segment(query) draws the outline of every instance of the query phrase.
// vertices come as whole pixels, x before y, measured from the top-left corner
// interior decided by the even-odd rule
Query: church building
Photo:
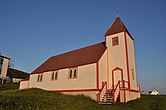
[[[20,89],[35,88],[39,88],[50,91],[60,92],[66,94],[72,94],[74,95],[79,94],[83,94],[95,100],[100,104],[105,103],[116,103],[117,101],[126,103],[131,100],[136,100],[134,99],[140,98],[140,87],[137,81],[136,66],[134,50],[134,39],[129,32],[119,17],[117,17],[111,26],[105,34],[105,41],[82,48],[65,53],[55,56],[51,57],[42,64],[32,72],[27,80],[22,80],[20,83]]]

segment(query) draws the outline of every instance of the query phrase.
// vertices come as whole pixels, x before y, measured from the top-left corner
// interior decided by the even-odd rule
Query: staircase
[[[127,89],[129,88],[125,85],[128,85],[128,82],[124,80],[120,81],[117,81],[119,82],[115,85],[117,86],[114,86],[110,87],[115,89],[107,89],[107,82],[103,82],[102,85],[102,87],[98,95],[98,98],[99,104],[116,104],[117,101],[120,95],[120,90],[123,89]],[[124,96],[124,103],[126,103],[126,100]]]
[[[102,100],[101,104],[112,104],[113,102],[113,90],[112,89],[108,89],[102,98]]]

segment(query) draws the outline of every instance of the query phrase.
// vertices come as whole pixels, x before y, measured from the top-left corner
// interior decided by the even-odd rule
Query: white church
[[[83,94],[90,97],[95,100],[100,104],[105,103],[116,103],[117,101],[126,103],[131,100],[136,100],[134,99],[140,98],[140,87],[137,81],[136,66],[134,50],[134,39],[129,32],[119,17],[117,17],[111,26],[105,34],[105,41],[100,43],[95,44],[82,48],[65,53],[55,56],[51,57],[42,64],[32,72],[27,80],[22,80],[20,83],[20,89],[35,88],[39,88],[50,91],[60,92],[66,94],[72,94],[74,95],[79,94]]]

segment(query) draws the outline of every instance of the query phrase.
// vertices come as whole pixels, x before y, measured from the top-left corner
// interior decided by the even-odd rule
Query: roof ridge
[[[103,42],[97,43],[90,45],[86,46],[76,49],[69,51],[59,54],[55,55],[51,57],[50,58],[62,55],[68,53],[75,52],[73,51],[78,51],[82,49],[85,49],[89,47],[101,44],[102,44],[106,45],[104,44],[105,42],[104,40]]]

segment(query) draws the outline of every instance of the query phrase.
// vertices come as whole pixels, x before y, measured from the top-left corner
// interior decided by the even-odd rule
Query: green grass
[[[0,91],[9,90],[18,89],[19,85],[18,83],[7,83],[1,84],[0,82]]]
[[[166,110],[166,96],[153,96],[143,95],[140,99],[133,101],[129,102],[126,104],[120,103],[115,104],[117,105],[100,105],[98,104],[93,100],[88,97],[86,97],[82,95],[72,96],[74,95],[66,95],[59,93],[46,91],[39,89],[29,89],[27,90],[6,90],[0,91],[0,110]]]

